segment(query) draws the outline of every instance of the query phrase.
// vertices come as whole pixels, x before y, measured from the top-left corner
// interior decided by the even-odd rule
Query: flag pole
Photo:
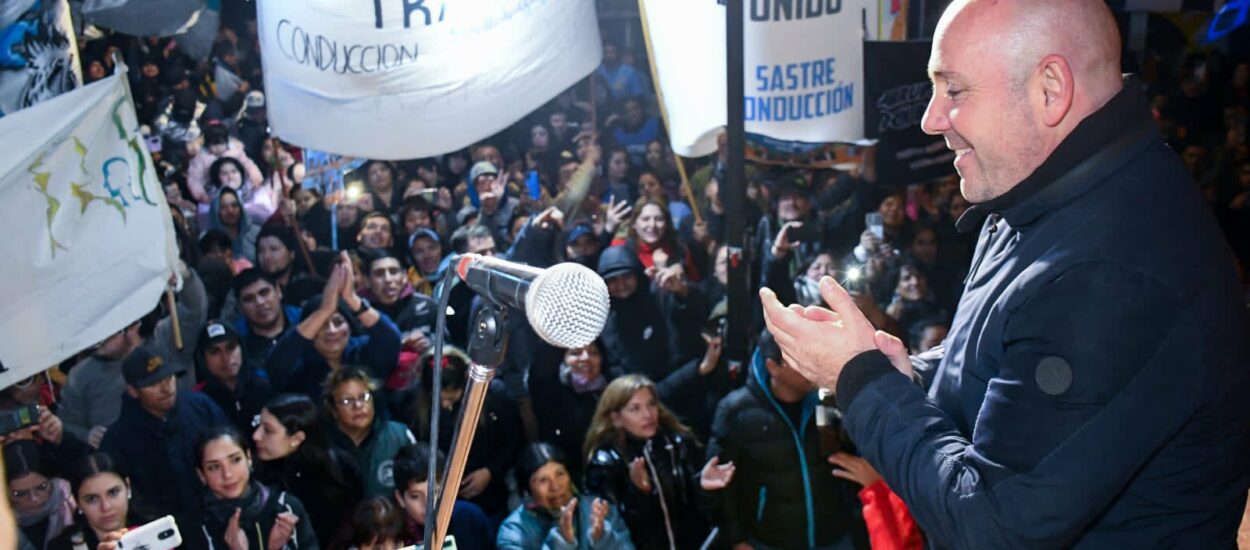
[[[170,316],[173,332],[174,344],[177,350],[183,350],[183,339],[179,321],[179,317],[176,306],[175,295],[173,287],[166,287],[165,295],[170,312]]]
[[[671,151],[671,130],[660,84],[649,29],[649,25],[645,7],[645,0],[638,0],[639,9],[644,41],[647,53],[653,86],[661,116],[665,126],[669,133]],[[703,223],[703,217],[698,203],[692,191],[682,157],[674,153],[675,162],[681,182],[682,191],[689,203],[696,222]]]

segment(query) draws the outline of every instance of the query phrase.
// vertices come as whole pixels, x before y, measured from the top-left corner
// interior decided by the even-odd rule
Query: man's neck
[[[170,411],[159,411],[148,407],[144,405],[140,404],[141,407],[145,412],[159,420],[165,420],[169,412]]]
[[[770,389],[774,397],[780,402],[788,404],[793,404],[802,401],[806,396],[808,392],[799,392],[780,384],[773,378],[770,382]]]
[[[228,389],[233,392],[237,389],[238,375],[225,378],[218,378],[218,381]]]
[[[270,327],[265,327],[251,326],[253,333],[266,338],[275,338],[284,332],[286,322],[285,315],[285,311],[282,311],[276,321]]]

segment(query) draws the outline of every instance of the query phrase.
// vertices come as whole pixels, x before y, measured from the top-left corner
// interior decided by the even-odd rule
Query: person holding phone
[[[72,494],[78,506],[77,519],[73,525],[51,541],[47,550],[72,550],[84,548],[91,550],[101,550],[101,543],[119,540],[127,527],[144,523],[131,508],[131,492],[129,478],[123,468],[106,453],[96,452],[81,458],[71,469],[68,478]]]
[[[245,550],[318,550],[319,544],[311,520],[298,497],[285,491],[267,486],[252,478],[252,457],[244,435],[232,426],[223,425],[206,431],[197,441],[195,453],[197,475],[206,488],[202,513],[179,518],[178,522],[186,550],[214,549]]]

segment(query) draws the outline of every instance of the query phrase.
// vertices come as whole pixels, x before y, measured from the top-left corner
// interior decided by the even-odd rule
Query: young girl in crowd
[[[312,522],[298,497],[283,490],[273,488],[252,478],[252,457],[242,434],[232,426],[220,426],[204,433],[197,442],[195,456],[197,460],[196,471],[205,488],[203,511],[198,516],[181,518],[177,521],[187,550],[211,549],[248,550],[252,549],[317,550],[319,546]]]
[[[427,509],[427,498],[431,485],[428,481],[428,468],[431,455],[428,445],[419,444],[403,447],[395,458],[393,470],[396,489],[394,493],[395,502],[404,513],[404,528],[402,539],[409,544],[421,544],[426,534],[426,529],[432,520]],[[457,499],[454,504],[448,527],[447,534],[455,537],[457,548],[461,550],[486,550],[494,548],[493,528],[485,513],[476,505],[465,500]],[[436,464],[436,479],[441,480],[442,467],[445,463],[445,454],[436,451],[433,457]]]
[[[709,532],[699,512],[698,497],[702,450],[692,434],[659,400],[655,384],[641,375],[626,375],[609,384],[600,400],[585,442],[587,461],[585,487],[588,493],[603,496],[620,507],[638,548],[699,548]]]
[[[114,541],[120,538],[126,527],[146,523],[130,508],[131,492],[128,476],[107,453],[97,452],[84,457],[75,464],[69,476],[71,493],[78,505],[78,516],[74,524],[63,532],[48,545],[49,550],[96,550],[102,542]]]

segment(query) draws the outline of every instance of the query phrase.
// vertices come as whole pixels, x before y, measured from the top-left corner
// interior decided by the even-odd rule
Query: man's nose
[[[921,129],[927,134],[932,135],[938,135],[950,129],[949,119],[948,115],[949,111],[949,101],[935,91],[930,101],[922,119]]]

